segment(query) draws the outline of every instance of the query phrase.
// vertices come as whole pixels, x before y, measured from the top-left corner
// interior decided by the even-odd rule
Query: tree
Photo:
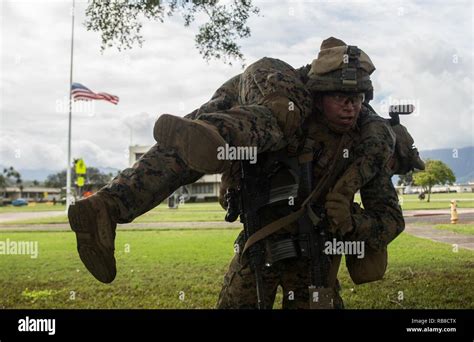
[[[427,202],[430,202],[430,196],[432,187],[437,184],[452,184],[456,179],[453,172],[446,164],[439,160],[427,160],[425,164],[425,170],[421,171],[415,172],[413,176],[414,184],[422,187],[425,192],[428,192],[428,197]]]
[[[0,174],[0,189],[4,189],[7,185],[7,182],[5,176],[2,174]]]
[[[4,168],[2,177],[3,179],[3,183],[4,183],[3,187],[5,187],[10,184],[15,184],[20,190],[20,197],[22,197],[22,192],[24,187],[23,184],[20,173],[17,171],[11,166],[8,168]]]
[[[0,177],[0,188],[4,188],[9,185],[16,185],[20,190],[20,197],[22,197],[22,192],[24,187],[23,184],[20,173],[13,168],[13,166],[8,167],[10,168],[5,168],[3,169],[3,173]]]
[[[85,176],[87,184],[95,184],[100,185],[108,183],[113,177],[112,174],[106,174],[101,172],[98,168],[92,167],[88,167],[86,171],[86,175]],[[61,188],[66,186],[66,170],[62,170],[62,171],[55,174],[48,175],[48,176],[45,182],[45,187],[50,187]],[[76,178],[75,170],[73,167],[71,170],[71,176],[73,180]]]
[[[101,172],[98,168],[92,167],[88,167],[86,173],[86,179],[88,184],[92,184],[101,185],[108,183],[113,177],[112,173],[106,174]]]
[[[238,59],[243,61],[243,56],[236,42],[237,38],[248,38],[252,32],[246,23],[251,14],[259,14],[259,8],[252,5],[252,0],[232,0],[231,5],[221,5],[219,0],[167,0],[165,5],[158,0],[91,0],[86,10],[86,20],[85,25],[88,31],[100,32],[102,41],[101,50],[116,45],[118,49],[130,49],[136,42],[141,47],[144,40],[141,34],[142,24],[139,20],[144,17],[149,20],[164,22],[164,18],[172,16],[179,11],[184,19],[184,26],[188,27],[195,19],[197,15],[202,14],[207,18],[206,22],[199,26],[195,39],[196,47],[205,60],[208,61],[212,58],[221,59],[228,64],[232,64],[228,59]]]
[[[399,186],[403,185],[407,186],[411,186],[413,183],[413,172],[408,172],[407,174],[403,175],[399,175],[399,180],[398,178],[397,185]]]
[[[59,188],[66,186],[66,180],[67,176],[66,174],[66,170],[63,170],[55,174],[52,174],[48,175],[46,180],[44,183],[46,187]],[[72,169],[73,174],[72,175],[74,178],[74,170]]]

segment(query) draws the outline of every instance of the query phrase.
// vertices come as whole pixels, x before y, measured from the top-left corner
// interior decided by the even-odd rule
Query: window
[[[193,187],[193,192],[197,194],[212,194],[213,192],[213,184],[194,184]]]

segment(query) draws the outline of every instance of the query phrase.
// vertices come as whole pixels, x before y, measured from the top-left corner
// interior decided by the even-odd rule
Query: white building
[[[21,191],[19,187],[7,187],[0,190],[0,198],[3,197],[4,203],[8,203],[14,200],[21,198],[28,200],[28,202],[52,201],[53,199],[60,200],[60,195],[61,189],[57,188],[39,187],[24,187]]]
[[[213,175],[205,175],[198,180],[194,183],[186,186],[186,190],[182,189],[181,188],[180,192],[188,194],[184,197],[188,197],[190,201],[198,201],[217,200],[219,193],[219,188],[221,181],[221,174],[215,174]],[[129,166],[133,165],[137,160],[151,148],[151,146],[135,145],[129,147]]]
[[[431,189],[431,193],[474,193],[474,183],[470,182],[466,184],[441,185],[436,185]],[[422,187],[418,186],[396,186],[397,190],[401,190],[402,193],[407,194],[418,194],[423,191]]]
[[[135,145],[133,146],[129,146],[129,165],[131,166],[144,154],[152,147],[150,146],[139,145]]]

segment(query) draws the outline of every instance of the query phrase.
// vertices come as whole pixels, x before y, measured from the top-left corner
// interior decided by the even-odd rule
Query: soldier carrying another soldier
[[[333,37],[323,42],[318,58],[309,66],[296,69],[277,59],[262,58],[219,88],[210,101],[184,118],[163,114],[155,124],[154,137],[158,142],[130,168],[123,171],[96,194],[71,206],[68,214],[72,229],[76,232],[79,255],[87,268],[100,282],[112,282],[116,274],[114,251],[115,228],[117,223],[127,223],[156,206],[182,185],[194,182],[207,173],[223,173],[220,202],[228,211],[226,219],[231,221],[240,216],[245,228],[237,239],[238,252],[230,264],[218,302],[218,308],[272,308],[278,285],[284,290],[283,308],[343,308],[337,277],[341,255],[323,253],[323,244],[334,240],[362,243],[365,247],[364,259],[346,254],[346,263],[353,281],[360,283],[381,279],[385,271],[387,260],[386,246],[404,229],[404,220],[390,176],[424,166],[406,129],[392,129],[390,123],[376,114],[368,103],[374,97],[370,75],[375,69],[369,57],[361,50]],[[255,147],[258,153],[257,164],[217,158],[217,150],[225,145]],[[354,193],[360,189],[364,209],[353,202]],[[253,205],[258,197],[258,209]]]

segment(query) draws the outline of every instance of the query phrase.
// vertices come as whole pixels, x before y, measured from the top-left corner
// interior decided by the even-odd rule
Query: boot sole
[[[173,148],[189,167],[197,171],[210,174],[213,173],[221,173],[225,167],[225,160],[217,160],[217,147],[225,144],[224,140],[212,135],[206,128],[189,120],[167,114],[162,114],[156,122],[154,129],[154,139],[165,147]],[[215,149],[203,149],[196,146],[204,141],[205,138],[209,144],[216,147]],[[206,165],[202,164],[204,159],[208,162]],[[213,155],[215,159],[209,157]]]
[[[105,229],[100,227],[91,215],[86,215],[86,213],[96,212],[89,202],[79,201],[69,207],[68,214],[69,221],[72,229],[75,232],[77,241],[77,249],[81,260],[89,272],[98,280],[104,283],[109,283],[113,281],[116,275],[115,259],[112,251],[101,243],[100,236],[106,237],[110,240],[110,232],[105,231]]]

